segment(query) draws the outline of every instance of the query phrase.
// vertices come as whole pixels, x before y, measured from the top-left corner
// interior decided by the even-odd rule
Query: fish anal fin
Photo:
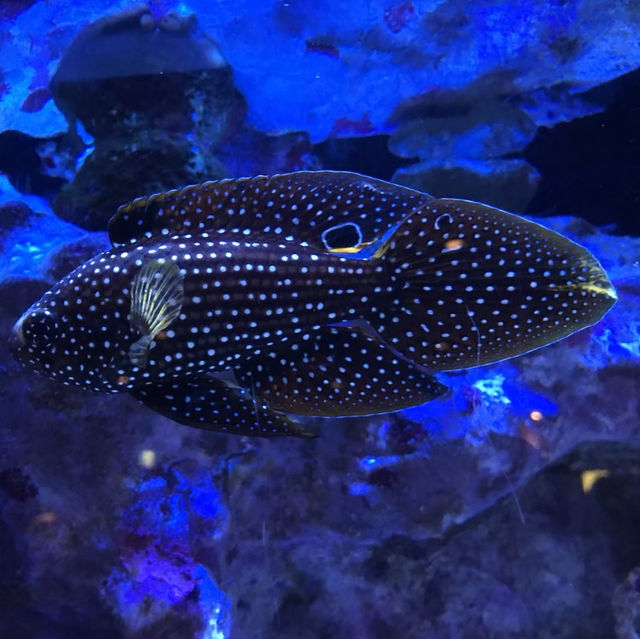
[[[295,414],[314,416],[353,416],[391,412],[421,404],[443,395],[448,390],[434,378],[407,360],[401,359],[377,339],[349,326],[329,326],[317,331],[307,340],[301,339],[290,342],[271,357],[239,364],[235,374],[244,386],[251,387],[259,398],[272,408]]]
[[[232,387],[224,382],[211,377],[203,377],[183,381],[167,382],[161,385],[147,385],[136,389],[131,393],[137,400],[153,410],[179,423],[203,429],[217,431],[229,434],[269,437],[286,435],[304,437],[313,437],[314,435],[283,415],[270,409],[260,401],[255,401],[248,392]]]

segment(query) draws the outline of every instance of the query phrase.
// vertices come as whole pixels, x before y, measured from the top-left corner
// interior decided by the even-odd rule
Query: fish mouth
[[[8,342],[14,358],[24,364],[29,357],[29,353],[36,352],[42,354],[54,352],[53,341],[57,325],[55,318],[50,311],[32,308],[27,311],[16,321],[9,336]]]
[[[8,339],[8,344],[14,358],[19,361],[23,361],[21,355],[23,352],[25,345],[25,341],[22,324],[23,324],[24,314],[15,324],[12,329]]]

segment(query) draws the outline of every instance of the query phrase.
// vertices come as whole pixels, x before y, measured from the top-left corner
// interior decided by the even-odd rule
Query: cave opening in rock
[[[542,127],[524,152],[524,158],[534,165],[541,174],[541,179],[535,195],[526,210],[526,214],[563,214],[580,216],[597,225],[614,225],[619,233],[640,236],[640,68],[587,92],[585,98],[605,107],[603,111],[549,128]]]

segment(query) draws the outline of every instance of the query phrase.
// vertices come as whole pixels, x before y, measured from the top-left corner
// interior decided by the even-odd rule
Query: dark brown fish
[[[211,182],[138,199],[120,208],[109,225],[112,249],[93,258],[61,280],[18,320],[11,339],[19,361],[57,380],[98,391],[128,391],[145,404],[181,423],[241,434],[308,434],[287,415],[345,416],[394,411],[434,399],[447,391],[431,373],[482,365],[530,351],[597,322],[617,298],[600,264],[587,250],[555,232],[504,211],[464,200],[443,199],[352,173],[320,171]]]

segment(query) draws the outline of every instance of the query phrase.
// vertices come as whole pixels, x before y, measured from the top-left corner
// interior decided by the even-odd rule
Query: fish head
[[[127,296],[130,277],[113,266],[106,268],[104,257],[98,255],[67,275],[22,314],[13,327],[8,342],[16,360],[26,367],[55,380],[93,390],[114,391],[127,384],[135,375],[128,357],[128,348],[137,338],[128,319],[129,300]]]
[[[30,307],[17,321],[13,327],[9,340],[10,346],[14,356],[24,366],[32,368],[44,374],[51,370],[56,371],[61,366],[61,350],[58,346],[59,321],[55,312],[38,302]]]

